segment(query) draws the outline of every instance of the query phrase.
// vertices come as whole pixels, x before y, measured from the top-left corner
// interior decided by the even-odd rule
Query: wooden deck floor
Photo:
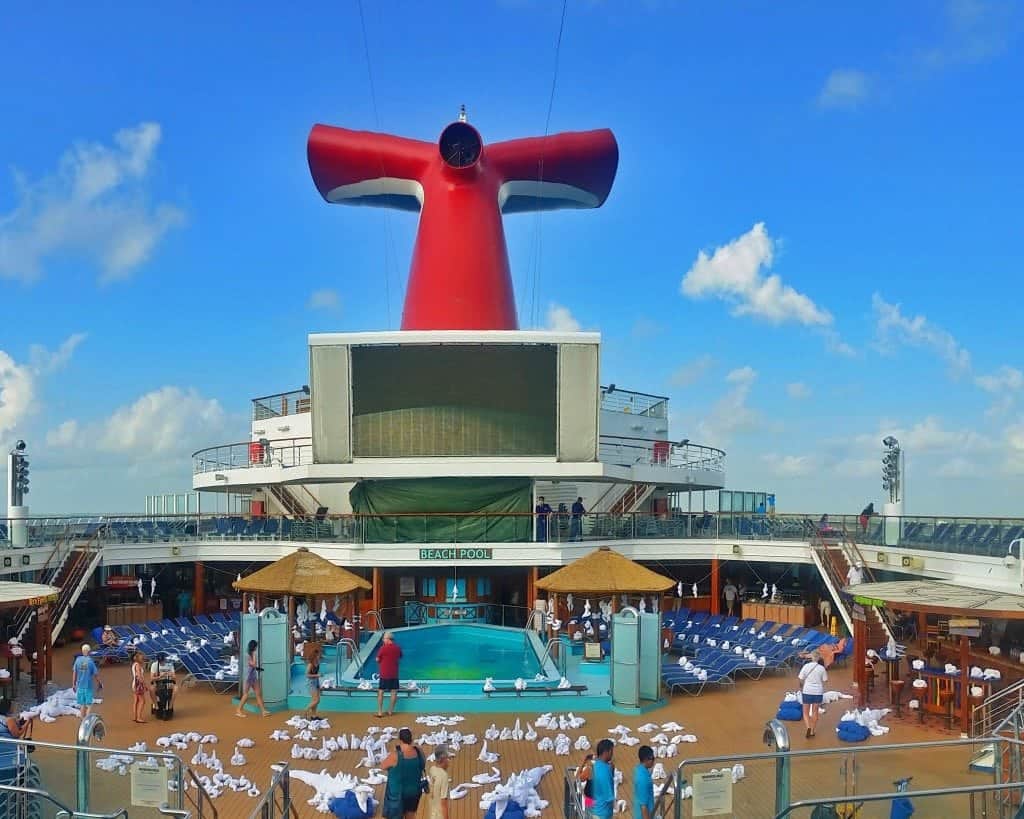
[[[125,666],[103,666],[104,702],[98,708],[109,730],[104,746],[121,749],[141,740],[154,749],[157,737],[173,732],[213,733],[220,739],[216,749],[231,775],[245,774],[263,790],[270,779],[270,764],[283,760],[302,770],[366,773],[355,767],[363,753],[356,751],[338,752],[327,762],[290,759],[291,743],[270,741],[272,730],[284,727],[289,715],[234,717],[230,695],[217,695],[202,687],[182,692],[174,721],[133,725],[129,712],[129,672]],[[583,733],[594,744],[620,722],[635,730],[644,723],[674,721],[699,738],[697,744],[681,745],[679,757],[662,761],[670,773],[683,757],[760,753],[767,751],[762,738],[766,721],[773,717],[784,692],[795,687],[795,675],[771,676],[759,681],[742,680],[730,690],[710,690],[698,698],[678,696],[659,709],[639,717],[626,717],[613,713],[587,714],[584,728],[566,732],[574,742]],[[926,760],[914,751],[868,754],[858,770],[858,790],[887,790],[895,777],[913,774],[915,790],[941,784],[983,784],[984,778],[966,771],[969,752],[959,749],[930,754]],[[543,816],[560,817],[564,769],[582,760],[582,752],[556,757],[553,752],[539,752],[534,742],[495,741],[488,748],[501,754],[497,765],[504,780],[513,772],[543,764],[555,765],[540,787],[541,795],[552,803]],[[773,816],[774,766],[764,762],[747,762],[746,777],[735,787],[736,815],[748,819]],[[794,764],[794,798],[843,792],[839,756],[815,761],[799,761]],[[956,738],[933,721],[921,728],[914,719],[891,717],[882,722],[892,729],[886,737],[870,739],[866,745]],[[414,722],[415,716],[400,714],[384,723],[368,715],[327,714],[332,729],[319,735],[364,734],[369,727],[409,725],[417,736],[427,730]],[[804,739],[802,724],[790,723],[793,749],[839,747],[833,728],[850,701],[831,706],[822,719],[816,739]],[[480,744],[460,749],[450,769],[453,784],[468,782],[474,774],[489,771],[491,766],[477,760]],[[37,726],[37,740],[73,743],[79,722],[71,716]],[[97,770],[93,775],[93,794],[105,794],[103,808],[128,790],[123,778]],[[499,729],[513,724],[517,715],[468,714],[459,729],[480,736],[494,722]],[[215,801],[220,817],[247,817],[256,801],[247,796],[228,792]],[[915,817],[966,815],[965,802],[930,803],[920,799]],[[618,746],[614,761],[626,778],[620,794],[628,800],[637,747]],[[483,816],[477,802],[486,785],[452,804],[451,817],[458,819]],[[248,760],[243,770],[226,765],[235,740],[244,736],[254,739],[256,746],[243,752]],[[73,787],[71,777],[42,759],[47,786],[61,792]],[[301,817],[321,816],[305,803],[314,793],[301,782],[293,782]],[[56,657],[57,682],[68,685],[71,651],[63,650]],[[850,692],[850,670],[833,670],[829,688]],[[544,707],[572,709],[572,698],[544,700]],[[860,816],[888,816],[888,806],[863,811]],[[537,711],[517,714],[524,722],[536,719]],[[196,749],[181,753],[187,763]],[[420,816],[426,816],[426,805],[421,805]]]

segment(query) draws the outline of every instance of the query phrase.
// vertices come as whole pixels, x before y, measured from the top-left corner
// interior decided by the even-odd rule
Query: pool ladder
[[[543,671],[545,659],[550,659],[554,662],[561,678],[566,676],[566,644],[564,644],[560,637],[556,636],[548,641],[544,651],[541,656],[540,661],[540,666]],[[556,645],[560,647],[556,658],[552,653],[552,648]]]
[[[336,644],[338,649],[336,662],[337,666],[337,676],[339,680],[343,671],[341,667],[342,657],[342,652],[339,650],[343,647],[348,648],[351,656],[344,658],[346,662],[353,659],[356,663],[356,668],[357,672],[362,670],[363,665],[363,661],[360,655],[358,647],[355,641],[351,638],[340,638]]]

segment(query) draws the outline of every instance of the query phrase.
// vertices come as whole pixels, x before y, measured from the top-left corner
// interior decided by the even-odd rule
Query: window
[[[436,597],[436,578],[423,578],[421,581],[421,596],[424,598],[432,598]]]
[[[447,594],[446,599],[451,602],[466,601],[466,578],[459,578],[457,579],[448,579],[446,586]]]
[[[476,593],[478,597],[486,597],[492,595],[491,582],[490,578],[484,577],[476,577]]]

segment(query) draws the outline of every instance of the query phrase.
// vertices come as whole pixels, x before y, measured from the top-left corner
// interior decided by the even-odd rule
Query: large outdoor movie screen
[[[420,345],[377,347],[354,346],[351,351],[352,371],[353,455],[357,457],[476,456],[553,456],[556,451],[557,403],[557,348],[553,345],[484,345]]]

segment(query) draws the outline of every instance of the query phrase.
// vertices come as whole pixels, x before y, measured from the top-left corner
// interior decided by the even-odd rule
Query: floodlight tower
[[[888,492],[888,501],[884,504],[885,526],[885,544],[891,546],[898,545],[902,528],[902,523],[905,477],[904,454],[897,439],[890,435],[883,439],[882,443],[885,448],[883,459],[882,488]]]
[[[29,462],[26,453],[26,443],[22,440],[18,440],[8,456],[7,516],[9,520],[9,536],[13,547],[23,547],[27,545],[27,529],[28,507],[25,503],[25,496],[29,491]]]

